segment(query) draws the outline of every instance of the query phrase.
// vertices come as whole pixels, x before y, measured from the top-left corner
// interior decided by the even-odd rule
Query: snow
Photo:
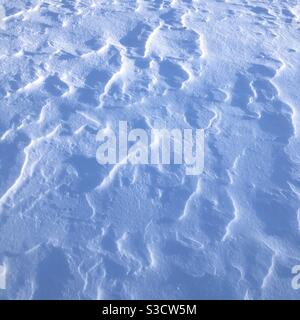
[[[0,0],[0,270],[5,270],[5,280],[0,278],[0,298],[5,299],[247,299],[299,299],[300,291],[293,288],[293,267],[300,264],[299,180],[300,150],[299,88],[300,78],[300,8],[298,0],[152,0],[104,0]],[[204,173],[188,177],[185,165],[132,165],[128,164],[100,165],[96,159],[98,144],[96,137],[99,129],[106,128],[117,131],[118,121],[127,121],[131,129],[139,128],[151,130],[155,121],[161,121],[169,129],[205,129],[205,158]]]

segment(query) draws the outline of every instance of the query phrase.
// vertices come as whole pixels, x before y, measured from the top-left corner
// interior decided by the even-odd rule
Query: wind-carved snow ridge
[[[299,299],[299,292],[291,287],[293,265],[300,265],[300,197],[299,82],[300,54],[299,49],[300,11],[298,1],[216,1],[159,0],[113,1],[78,0],[74,1],[2,0],[0,7],[0,265],[5,267],[5,289],[0,291],[1,299]],[[205,129],[205,166],[202,175],[186,176],[186,165],[129,165],[126,157],[114,165],[100,165],[96,159],[98,130],[106,128],[118,132],[118,121],[127,121],[129,130],[141,128],[149,132],[158,121],[168,129]]]

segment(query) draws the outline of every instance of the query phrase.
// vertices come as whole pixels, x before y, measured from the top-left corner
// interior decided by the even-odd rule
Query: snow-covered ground
[[[300,264],[300,212],[299,208],[300,140],[300,3],[296,0],[113,0],[0,0],[0,262],[2,273],[0,299],[145,299],[149,298],[170,299],[206,298],[253,299],[300,298],[300,291],[292,288],[292,267]],[[186,176],[185,166],[125,165],[101,165],[96,161],[97,133],[100,128],[116,128],[119,120],[127,121],[131,128],[150,129],[155,121],[161,121],[169,128],[205,128],[205,169],[200,176]]]

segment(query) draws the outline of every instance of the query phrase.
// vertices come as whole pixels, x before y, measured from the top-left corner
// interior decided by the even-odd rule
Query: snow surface
[[[300,212],[299,208],[300,140],[299,112],[300,90],[300,5],[298,0],[147,0],[108,1],[96,0],[0,0],[0,263],[6,277],[6,289],[0,290],[0,298],[7,299],[167,299],[209,298],[222,299],[257,299],[300,298],[300,292],[291,287],[293,265],[300,264]],[[115,128],[119,120],[129,121],[131,128],[150,128],[154,120],[163,120],[168,128],[205,128],[205,170],[201,176],[185,176],[185,166],[124,165],[102,166],[96,162],[96,134],[99,129],[108,126]]]

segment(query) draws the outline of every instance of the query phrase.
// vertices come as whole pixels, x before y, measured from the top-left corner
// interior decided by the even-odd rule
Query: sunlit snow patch
[[[2,265],[0,265],[0,289],[6,289],[6,266]]]

